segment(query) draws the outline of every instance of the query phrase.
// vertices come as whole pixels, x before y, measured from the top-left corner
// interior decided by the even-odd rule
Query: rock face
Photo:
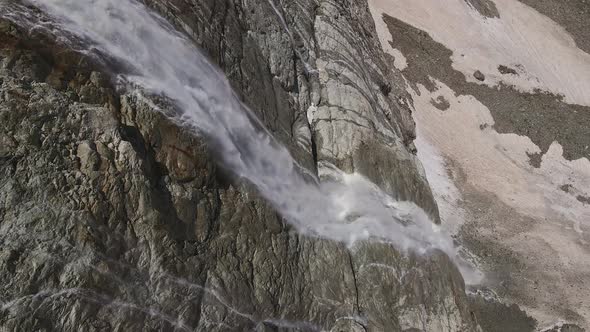
[[[0,268],[0,331],[330,331],[474,331],[479,330],[468,307],[461,275],[447,257],[439,253],[424,257],[402,254],[386,243],[364,242],[349,248],[342,244],[296,234],[255,191],[220,168],[204,140],[178,128],[136,97],[115,90],[108,71],[72,50],[66,49],[47,36],[27,32],[4,19],[0,23]],[[365,1],[290,1],[282,3],[224,0],[147,0],[149,5],[185,33],[222,68],[239,95],[300,163],[321,176],[328,164],[363,174],[396,197],[418,203],[438,221],[438,211],[413,147],[414,124],[407,104],[411,102],[391,59],[383,54]]]

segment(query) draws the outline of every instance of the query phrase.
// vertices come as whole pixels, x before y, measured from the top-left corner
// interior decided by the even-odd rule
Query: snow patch
[[[370,5],[369,7],[375,23],[378,36],[382,46],[385,51],[394,57],[394,65],[398,70],[402,71],[408,67],[406,56],[405,58],[401,51],[392,47],[391,42],[393,41],[393,37],[390,32],[382,18],[383,12],[378,10],[378,8]]]
[[[461,194],[450,175],[451,169],[447,166],[447,162],[437,149],[420,135],[420,129],[418,126],[417,131],[417,137],[414,142],[418,151],[417,155],[423,166],[428,180],[439,208],[441,219],[444,224],[446,229],[452,234],[456,234],[465,220],[465,211],[461,208],[460,204],[462,200]]]
[[[580,223],[590,221],[590,205],[582,203],[572,194],[558,189],[566,184],[588,196],[590,185],[590,161],[586,158],[570,161],[563,158],[563,151],[558,142],[554,142],[543,157],[540,168],[535,168],[529,164],[529,154],[542,151],[528,137],[511,134],[501,134],[492,129],[494,122],[490,110],[472,96],[455,96],[455,92],[443,83],[434,79],[439,89],[432,94],[424,87],[419,84],[419,94],[410,90],[415,106],[414,116],[417,124],[418,142],[425,151],[420,152],[421,159],[433,181],[433,186],[440,196],[456,197],[457,192],[442,175],[440,158],[430,146],[436,146],[441,153],[458,164],[466,175],[468,183],[475,187],[493,193],[504,203],[515,208],[520,212],[536,218],[558,217],[572,223],[578,232],[582,232]],[[443,96],[450,104],[450,108],[443,113],[430,103],[431,99]]]
[[[392,37],[381,17],[382,13],[389,15],[429,33],[431,37],[453,51],[452,59],[454,68],[463,73],[468,81],[493,86],[503,83],[514,86],[522,91],[533,92],[536,88],[565,96],[566,102],[590,106],[590,55],[584,52],[577,47],[573,38],[558,24],[517,0],[494,0],[500,14],[500,18],[487,18],[482,16],[463,0],[370,0],[371,10],[375,19],[379,37],[385,50],[391,52],[391,46],[388,42]],[[516,68],[516,74],[501,74],[498,68],[502,65]],[[485,75],[486,79],[483,83],[476,80],[472,75],[477,69]]]

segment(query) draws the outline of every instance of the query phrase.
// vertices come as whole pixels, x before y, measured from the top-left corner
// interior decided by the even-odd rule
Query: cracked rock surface
[[[348,249],[344,244],[298,235],[250,186],[235,179],[215,163],[216,157],[204,140],[177,127],[136,97],[116,91],[108,72],[85,57],[44,36],[27,33],[8,21],[0,21],[0,331],[401,331],[478,331],[478,327],[468,306],[461,275],[446,256],[437,253],[424,258],[400,253],[386,243],[364,242]],[[149,0],[145,1],[191,38],[225,73],[238,94],[270,130],[287,147],[300,164],[321,175],[326,164],[333,164],[345,171],[362,173],[395,197],[416,202],[438,221],[438,211],[412,144],[415,131],[401,77],[393,68],[393,59],[383,55],[366,2],[295,0],[275,3],[292,34],[292,39],[270,4],[264,1],[210,0]]]

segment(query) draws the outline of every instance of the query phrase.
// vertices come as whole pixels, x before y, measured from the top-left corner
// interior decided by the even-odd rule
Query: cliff
[[[205,139],[170,122],[143,99],[116,88],[111,70],[40,31],[29,31],[4,18],[0,26],[0,331],[195,331],[477,331],[477,325],[468,306],[461,274],[445,254],[420,255],[398,252],[392,245],[370,240],[349,245],[297,233],[252,186],[220,166],[216,152]],[[415,130],[402,77],[382,51],[366,1],[289,1],[281,2],[221,0],[148,0],[147,4],[166,18],[223,70],[237,94],[300,164],[323,179],[331,166],[364,175],[393,197],[418,203],[438,222],[438,211],[413,146]],[[0,13],[11,8],[0,4]]]

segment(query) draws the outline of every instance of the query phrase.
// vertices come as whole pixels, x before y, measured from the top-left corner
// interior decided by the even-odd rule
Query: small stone
[[[484,81],[485,80],[485,76],[481,71],[477,70],[478,71],[475,71],[473,75],[476,79],[480,81]]]

